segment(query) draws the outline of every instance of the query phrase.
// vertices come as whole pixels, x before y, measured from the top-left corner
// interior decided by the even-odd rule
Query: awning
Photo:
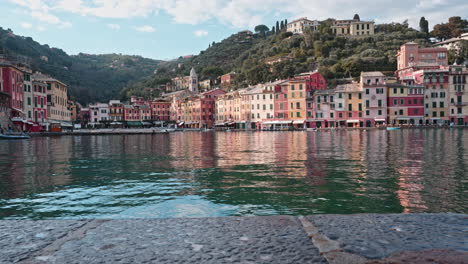
[[[145,126],[152,126],[153,124],[149,122],[143,122],[141,123]]]
[[[127,121],[127,125],[130,126],[143,126],[143,123],[139,121]]]
[[[440,118],[431,118],[431,120],[440,120]]]
[[[384,122],[387,120],[385,119],[375,119],[376,122]]]
[[[111,122],[110,125],[122,125],[122,123],[120,122]]]
[[[358,123],[361,121],[357,120],[348,120],[345,122],[350,123]]]
[[[62,122],[60,123],[62,127],[73,127],[73,124],[69,122]]]
[[[178,126],[180,126],[184,125],[184,122],[180,122],[179,124],[178,122]]]
[[[293,121],[293,124],[304,124],[305,122],[305,120],[301,120],[297,121]]]

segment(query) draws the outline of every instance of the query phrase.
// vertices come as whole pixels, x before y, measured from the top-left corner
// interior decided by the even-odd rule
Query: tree
[[[210,66],[203,68],[201,72],[202,76],[209,78],[210,80],[214,80],[215,79],[219,76],[220,76],[224,73],[222,69],[218,67],[214,66]]]
[[[449,17],[448,23],[444,23],[435,25],[434,29],[431,33],[431,35],[440,39],[446,39],[456,37],[458,37],[463,33],[468,31],[468,20],[460,18],[459,16]]]
[[[265,36],[265,33],[269,31],[269,28],[265,25],[257,25],[254,30],[262,36]]]
[[[273,26],[271,31],[274,35],[276,33],[275,26]]]
[[[277,21],[276,24],[276,33],[279,33],[280,29],[279,21]]]
[[[285,18],[285,26],[287,26],[288,22],[287,18],[286,20]]]
[[[358,14],[355,14],[353,18],[355,20],[360,21],[360,18]]]
[[[280,29],[283,30],[284,28],[284,21],[281,21],[280,25]]]
[[[429,32],[429,24],[427,20],[426,21],[425,17],[421,17],[419,24],[420,30],[422,32],[428,34]]]

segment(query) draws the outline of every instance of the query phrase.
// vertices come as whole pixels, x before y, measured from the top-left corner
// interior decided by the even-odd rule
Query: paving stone
[[[289,216],[270,216],[268,217],[243,217],[192,219],[118,220],[114,220],[104,223],[95,229],[89,230],[83,239],[67,242],[45,263],[326,263],[324,259],[313,245],[297,219]]]
[[[5,220],[0,222],[0,263],[14,263],[31,256],[35,252],[49,245],[59,238],[64,236],[69,232],[77,229],[87,223],[87,221],[73,220],[34,221],[24,220]]]
[[[448,214],[416,214],[382,215],[363,214],[361,215],[317,215],[305,217],[310,221],[318,228],[320,233],[338,242],[341,248],[350,253],[360,255],[372,259],[384,258],[396,252],[411,251],[418,251],[432,249],[448,249],[456,251],[468,251],[468,243],[466,243],[466,233],[468,230],[468,219],[466,215]]]

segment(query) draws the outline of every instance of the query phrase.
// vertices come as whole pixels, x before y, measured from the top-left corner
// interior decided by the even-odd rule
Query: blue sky
[[[447,20],[449,16],[457,15],[463,16],[468,7],[468,1],[462,0],[395,0],[390,2],[386,0],[330,0],[326,1],[310,0],[139,0],[0,0],[1,13],[0,26],[4,28],[10,28],[18,35],[31,36],[38,42],[63,49],[70,54],[76,54],[80,52],[96,54],[111,53],[119,53],[142,56],[157,59],[170,59],[189,54],[197,54],[212,42],[221,40],[233,33],[246,29],[253,30],[255,25],[264,24],[270,27],[278,20],[287,18],[290,22],[294,18],[306,16],[310,19],[325,19],[331,17],[342,19],[351,18],[355,13],[359,14],[362,20],[373,20],[378,23],[395,21],[400,22],[408,18],[410,25],[417,27],[420,16],[424,16],[430,21],[430,26]]]

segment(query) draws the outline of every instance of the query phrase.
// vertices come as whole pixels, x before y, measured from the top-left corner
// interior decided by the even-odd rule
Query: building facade
[[[308,17],[304,17],[295,20],[287,24],[287,32],[290,32],[294,34],[303,34],[307,27],[314,31],[319,30],[320,22],[317,20],[310,20],[306,18]]]

